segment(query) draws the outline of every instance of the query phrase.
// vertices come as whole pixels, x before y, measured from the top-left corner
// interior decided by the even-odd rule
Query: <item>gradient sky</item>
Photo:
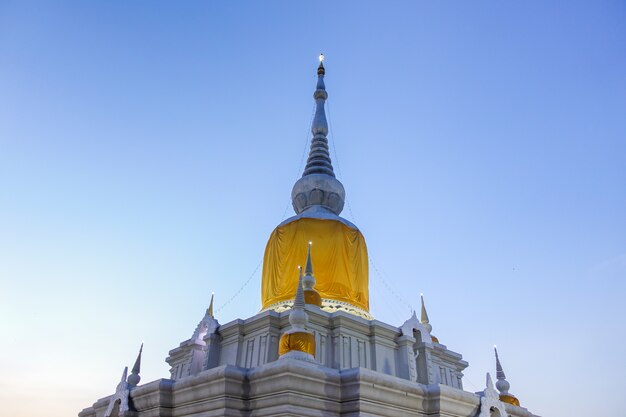
[[[215,290],[220,323],[255,315],[260,305],[260,272],[229,302],[260,263],[267,238],[279,221],[291,215],[290,190],[302,171],[311,118],[318,53],[325,52],[333,164],[347,191],[348,206],[343,215],[363,230],[375,268],[370,268],[371,311],[377,319],[399,326],[419,304],[419,293],[424,292],[435,336],[470,363],[464,379],[466,391],[482,390],[486,371],[495,372],[492,347],[496,343],[513,393],[534,413],[555,417],[612,415],[625,390],[626,244],[626,5],[623,1],[425,2],[49,2],[3,1],[0,6],[0,396],[6,416],[71,416],[114,391],[124,365],[132,365],[141,341],[145,341],[142,382],[169,377],[166,353],[191,335]]]

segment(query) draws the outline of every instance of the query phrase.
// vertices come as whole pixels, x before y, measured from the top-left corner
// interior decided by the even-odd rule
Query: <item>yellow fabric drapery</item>
[[[316,349],[315,344],[315,338],[313,334],[302,332],[296,332],[294,333],[286,333],[281,336],[279,343],[279,355],[281,356],[291,351],[295,350],[307,353],[315,356]]]
[[[315,288],[322,298],[345,302],[369,312],[368,279],[368,256],[364,237],[359,231],[337,220],[331,220],[311,218],[301,218],[276,228],[272,233],[267,244],[264,257],[262,279],[262,309],[281,301],[292,300],[295,295],[298,279],[298,266],[304,266],[307,255],[308,242],[312,242],[312,261],[316,283]]]
[[[310,291],[306,290],[304,291],[305,303],[308,304],[312,304],[321,307],[322,303],[321,301],[321,297],[317,291],[313,290]]]

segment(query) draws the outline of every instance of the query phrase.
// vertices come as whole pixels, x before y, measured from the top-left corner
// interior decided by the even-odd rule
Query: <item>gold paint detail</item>
[[[517,406],[520,406],[520,402],[519,401],[515,396],[503,394],[500,394],[499,399],[503,402]]]
[[[435,336],[431,335],[431,340],[436,343],[440,343],[438,338]]]
[[[281,356],[293,350],[304,352],[315,356],[315,339],[313,334],[305,332],[296,332],[292,333],[285,333],[280,337],[279,346],[279,355]]]
[[[305,302],[306,304],[310,304],[315,305],[319,307],[321,307],[322,303],[321,296],[314,290],[305,290],[304,292]]]
[[[297,284],[297,267],[307,258],[308,242],[315,241],[315,289],[322,299],[335,301],[339,304],[348,304],[366,312],[369,312],[368,273],[368,257],[365,239],[359,230],[348,226],[337,220],[332,220],[309,218],[301,218],[276,228],[272,233],[265,248],[263,266],[261,292],[262,310],[293,299]]]

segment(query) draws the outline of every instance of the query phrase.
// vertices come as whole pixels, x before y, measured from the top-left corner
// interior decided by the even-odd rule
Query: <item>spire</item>
[[[433,342],[439,343],[439,342],[438,338],[433,335],[432,334],[432,326],[429,322],[429,319],[425,305],[423,294],[420,294],[421,302],[421,316],[420,321],[431,335],[430,335]]]
[[[131,372],[131,374],[128,378],[128,382],[130,385],[137,386],[139,383],[141,378],[139,374],[140,374],[141,360],[143,345],[143,343],[142,343],[137,357]]]
[[[428,330],[430,333],[432,331],[432,327],[429,323],[429,318],[425,306],[423,294],[420,294],[421,302],[421,317],[420,322],[425,325],[425,326]]]
[[[325,113],[325,103],[328,97],[324,84],[325,68],[323,64],[324,55],[320,54],[320,63],[317,70],[318,78],[315,91],[313,96],[316,104],[316,109],[311,128],[313,136],[307,161],[303,176],[294,185],[292,192],[292,202],[294,209],[298,214],[307,209],[314,206],[321,206],[338,215],[342,211],[345,200],[345,191],[342,184],[336,179],[330,157],[327,135],[328,135],[328,125]]]
[[[302,285],[304,292],[305,303],[315,305],[321,307],[322,303],[321,296],[314,288],[316,282],[313,273],[311,250],[312,242],[309,242],[308,246],[307,261],[306,259],[305,274]]]
[[[304,310],[305,304],[304,299],[303,284],[302,286],[303,280],[302,269],[303,268],[299,267],[299,276],[298,285],[296,291],[295,299],[294,304],[294,309],[297,309]]]
[[[212,293],[210,301],[210,304],[207,310],[207,314],[212,318],[214,318],[213,306],[214,302],[214,293]]]
[[[311,250],[312,242],[308,242],[308,250],[306,263],[305,270],[305,275],[308,276],[313,276],[313,270],[311,258]]]
[[[496,371],[497,371],[496,375],[498,380],[502,380],[506,381],[506,377],[500,362],[496,346],[494,346],[494,350],[496,359]]]
[[[292,326],[292,330],[297,330],[304,331],[304,327],[308,321],[308,316],[305,311],[305,301],[302,283],[303,283],[302,268],[298,266],[299,272],[299,277],[293,306],[289,316],[289,321]]]
[[[498,354],[497,348],[494,344],[494,349],[496,361],[496,374],[497,378],[496,387],[500,394],[500,400],[510,404],[519,406],[520,402],[513,394],[509,393],[510,383],[506,380],[506,376],[501,365]]]
[[[283,333],[279,341],[279,358],[290,358],[315,362],[315,339],[314,334],[306,330],[305,326],[308,322],[308,316],[305,310],[305,297],[303,287],[303,280],[302,269],[299,265],[299,277],[293,306],[289,314],[289,321],[291,325],[291,329]]]
[[[313,136],[309,155],[303,176],[316,173],[326,174],[335,177],[329,153],[328,141],[326,137],[328,133],[328,126],[324,106],[328,95],[325,89],[324,79],[325,71],[323,64],[324,56],[320,53],[320,64],[317,71],[318,79],[314,96],[316,107],[315,113],[311,129]]]

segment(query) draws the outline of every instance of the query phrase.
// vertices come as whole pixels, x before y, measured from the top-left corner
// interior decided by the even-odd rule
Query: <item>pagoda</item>
[[[520,405],[520,401],[508,391],[510,387],[496,352],[497,383],[495,388],[488,372],[484,391],[470,392],[463,389],[463,372],[468,365],[460,354],[451,350],[432,334],[432,328],[422,296],[420,318],[415,312],[400,326],[377,321],[369,312],[368,254],[364,236],[356,226],[340,216],[345,202],[345,188],[335,175],[329,152],[325,103],[328,97],[324,82],[325,70],[322,54],[317,71],[317,84],[313,95],[316,105],[309,156],[302,177],[295,182],[291,194],[295,215],[279,224],[271,233],[265,249],[262,274],[260,311],[253,316],[220,324],[214,313],[212,296],[209,307],[189,338],[170,351],[166,360],[171,369],[167,378],[140,384],[141,349],[130,376],[126,367],[115,391],[79,413],[81,417],[326,416],[364,416],[531,417],[535,415]]]

